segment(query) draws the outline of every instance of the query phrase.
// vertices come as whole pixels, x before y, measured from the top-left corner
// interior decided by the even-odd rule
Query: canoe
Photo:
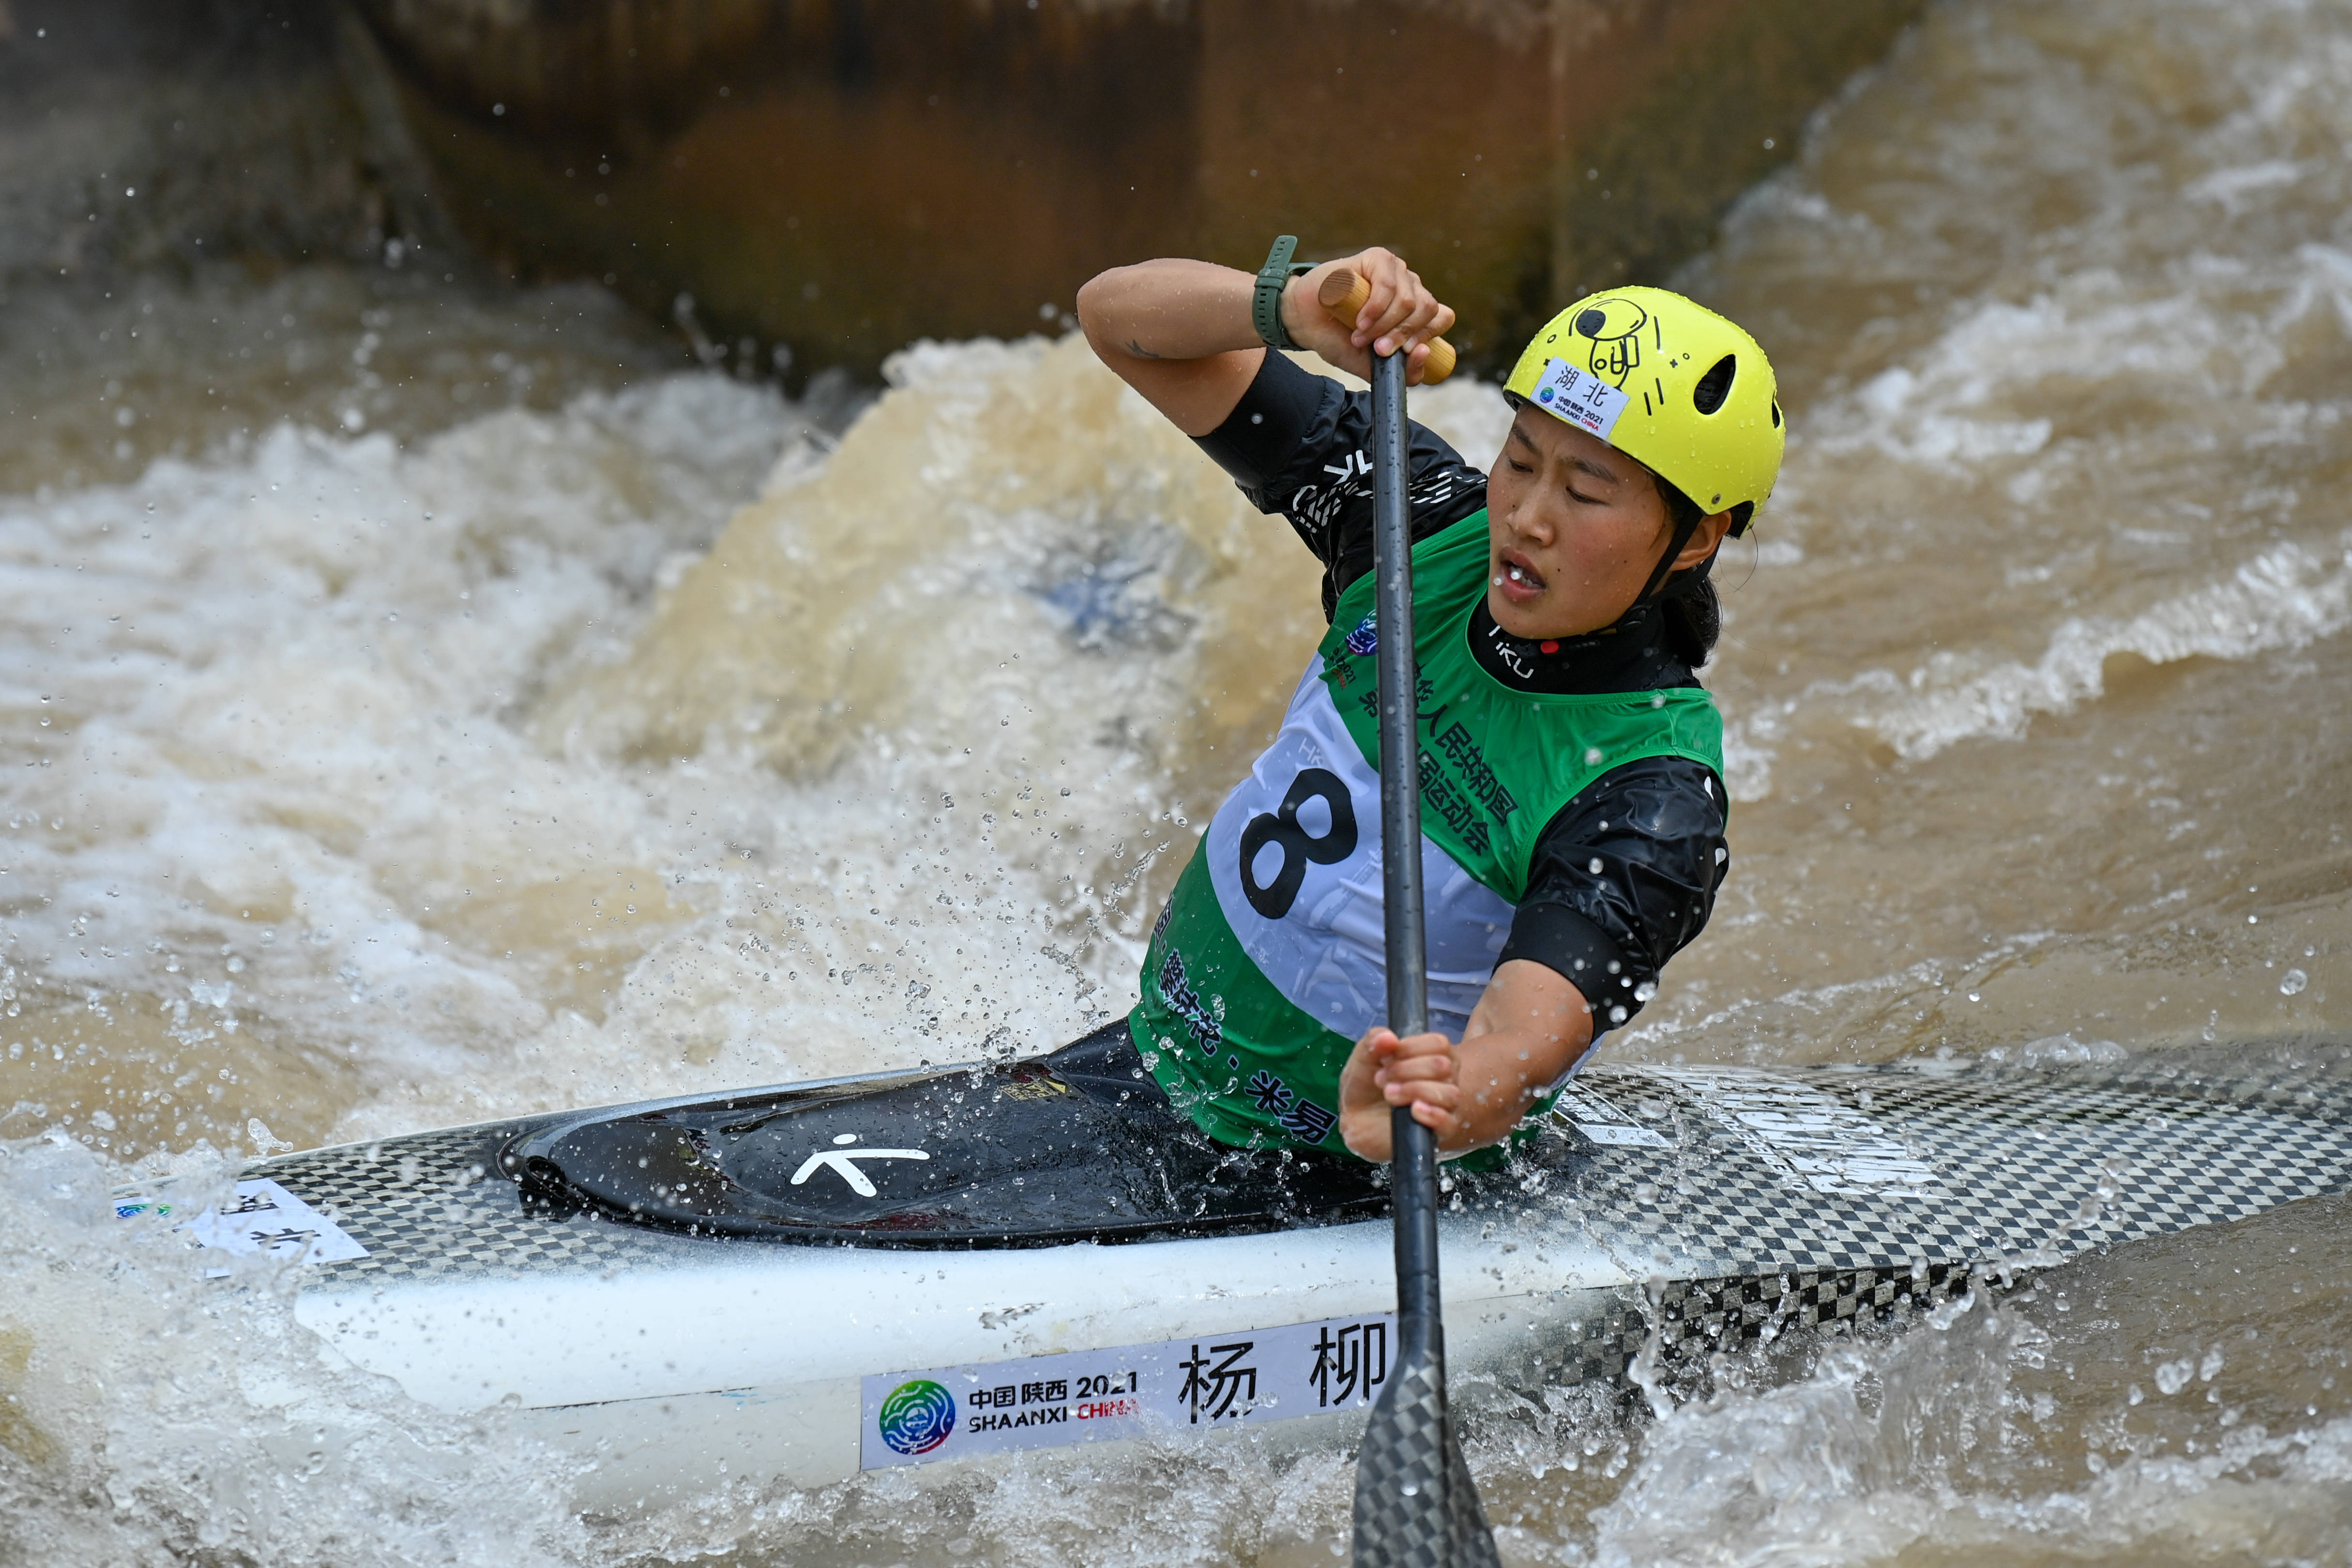
[[[264,1160],[186,1228],[204,1247],[298,1261],[297,1316],[344,1359],[451,1413],[519,1404],[526,1428],[579,1461],[581,1506],[611,1510],[658,1504],[734,1478],[830,1484],[868,1468],[941,1464],[1090,1442],[1191,1442],[1248,1427],[1299,1443],[1349,1443],[1387,1373],[1394,1302],[1384,1172],[1349,1160],[1216,1146],[1132,1083],[1064,1057],[967,1064],[528,1117]],[[1578,1078],[1496,1169],[1448,1169],[1442,1230],[1448,1356],[1477,1422],[1477,1384],[1530,1388],[1702,1376],[1709,1355],[1791,1332],[1849,1333],[2107,1247],[2352,1189],[2352,1069],[2326,1058],[2207,1068],[2154,1058],[2032,1071],[1990,1061],[1814,1068],[1599,1067]]]

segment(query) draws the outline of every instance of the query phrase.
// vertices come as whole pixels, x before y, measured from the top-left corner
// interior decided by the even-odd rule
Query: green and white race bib
[[[1337,1150],[1338,1078],[1355,1039],[1384,1019],[1386,1008],[1375,626],[1369,574],[1340,595],[1332,626],[1298,685],[1276,736],[1215,814],[1155,931],[1130,1027],[1150,1068],[1173,1100],[1214,1137],[1235,1142],[1295,1142]],[[1467,645],[1468,620],[1486,590],[1487,522],[1482,511],[1415,546],[1418,755],[1431,1027],[1458,1040],[1505,945],[1538,839],[1559,810],[1608,770],[1643,757],[1676,754],[1721,772],[1721,718],[1700,689],[1568,697],[1515,691],[1480,668]]]

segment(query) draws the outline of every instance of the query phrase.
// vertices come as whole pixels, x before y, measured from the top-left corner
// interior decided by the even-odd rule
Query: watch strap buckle
[[[1281,318],[1281,300],[1289,279],[1313,270],[1316,264],[1292,260],[1298,241],[1295,235],[1277,236],[1256,278],[1253,295],[1252,321],[1261,340],[1271,348],[1292,351],[1301,346],[1290,338]]]

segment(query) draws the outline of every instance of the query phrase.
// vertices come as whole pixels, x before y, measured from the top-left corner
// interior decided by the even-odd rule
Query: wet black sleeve
[[[1563,808],[1546,828],[1532,860],[1528,887],[1498,963],[1523,958],[1545,964],[1574,984],[1593,1007],[1595,1036],[1631,1018],[1654,987],[1667,960],[1701,932],[1727,868],[1727,809],[1721,781],[1704,764],[1672,757],[1643,759],[1612,770]]]
[[[1371,566],[1370,395],[1301,369],[1285,355],[1269,351],[1256,377],[1223,426],[1197,441],[1261,512],[1284,514],[1325,568],[1321,604],[1328,620],[1338,595]],[[1484,508],[1486,479],[1443,439],[1417,423],[1409,426],[1410,504],[1413,539],[1425,537]]]

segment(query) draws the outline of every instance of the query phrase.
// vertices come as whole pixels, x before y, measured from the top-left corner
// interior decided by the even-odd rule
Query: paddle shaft
[[[1438,1268],[1438,1182],[1435,1136],[1404,1110],[1392,1110],[1391,1182],[1399,1295],[1399,1344],[1359,1449],[1353,1515],[1355,1568],[1500,1568],[1494,1542],[1452,1424],[1445,1384]],[[1426,1031],[1425,942],[1418,779],[1419,692],[1413,632],[1404,355],[1371,360],[1375,601],[1388,1022],[1401,1037]]]
[[[1404,355],[1391,354],[1372,360],[1373,509],[1388,1025],[1402,1037],[1427,1030],[1424,914],[1421,856],[1417,677],[1413,632]],[[1423,1346],[1438,1354],[1442,1339],[1437,1260],[1437,1153],[1434,1135],[1403,1107],[1391,1110],[1393,1152],[1391,1172],[1400,1319],[1400,1355],[1409,1356]]]

